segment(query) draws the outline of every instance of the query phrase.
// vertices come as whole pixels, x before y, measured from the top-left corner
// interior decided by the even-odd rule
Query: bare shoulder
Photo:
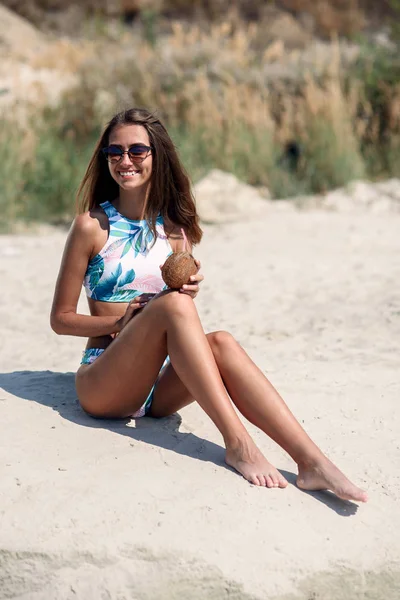
[[[82,250],[86,250],[89,256],[95,255],[104,244],[108,236],[108,229],[109,225],[107,216],[102,209],[96,208],[76,216],[72,224],[68,240],[68,246],[79,246]]]
[[[80,214],[75,217],[73,224],[73,229],[77,232],[85,235],[92,234],[94,235],[100,231],[108,228],[108,220],[107,216],[104,212],[99,206],[93,209]]]

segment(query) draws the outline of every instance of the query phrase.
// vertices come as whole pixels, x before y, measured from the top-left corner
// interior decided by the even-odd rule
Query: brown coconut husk
[[[162,277],[167,286],[172,289],[180,289],[184,284],[189,283],[190,276],[195,274],[197,271],[197,266],[194,257],[187,251],[172,253],[165,262],[161,270]]]

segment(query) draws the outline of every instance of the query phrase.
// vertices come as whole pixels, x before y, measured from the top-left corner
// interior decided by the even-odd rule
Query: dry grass
[[[30,60],[30,66],[36,69],[45,68],[50,69],[54,69],[70,73],[74,73],[80,68],[83,63],[95,55],[97,45],[89,41],[77,41],[73,44],[67,38],[50,41],[41,52],[37,52]]]
[[[283,6],[288,9],[297,13],[306,12],[314,19],[316,31],[321,35],[330,36],[333,34],[338,34],[351,35],[363,29],[366,24],[366,16],[362,1],[357,0],[282,0]]]
[[[154,45],[128,33],[116,42],[109,40],[78,46],[62,41],[53,46],[60,58],[50,51],[39,58],[41,66],[77,73],[79,85],[67,93],[57,110],[48,112],[42,122],[37,114],[31,130],[41,133],[34,138],[33,151],[25,151],[18,194],[15,181],[8,191],[12,215],[28,211],[35,216],[35,205],[40,206],[40,218],[47,209],[50,216],[64,215],[73,210],[73,193],[82,175],[95,138],[107,120],[117,111],[134,105],[156,110],[169,128],[194,180],[214,166],[232,172],[252,184],[268,186],[276,198],[304,192],[319,192],[366,175],[396,175],[400,144],[400,85],[385,85],[380,90],[381,111],[373,106],[363,78],[347,77],[342,68],[341,48],[338,42],[332,43],[329,63],[301,70],[297,52],[289,52],[278,42],[259,48],[262,25],[252,24],[235,27],[229,22],[212,25],[206,31],[203,27],[173,24],[171,36]],[[285,149],[294,142],[299,152],[298,160],[288,155]],[[295,74],[283,75],[292,64],[296,65]],[[7,179],[7,166],[2,164],[3,178]],[[42,184],[49,172],[53,181]],[[21,151],[15,147],[16,156],[21,156]]]

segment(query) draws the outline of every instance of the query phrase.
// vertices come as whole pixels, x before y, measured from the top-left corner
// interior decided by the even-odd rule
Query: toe
[[[362,502],[366,502],[368,501],[368,497],[366,493],[362,490],[358,488],[356,488],[356,492],[352,493],[344,494],[342,495],[338,493],[337,495],[342,498],[348,500],[352,500]]]
[[[356,493],[354,496],[355,501],[366,502],[368,501],[368,497],[367,493],[363,490],[359,488],[356,488]]]
[[[273,487],[279,487],[279,475],[277,471],[271,474],[271,478],[273,482]]]
[[[270,488],[274,487],[274,483],[270,475],[267,475],[265,476],[267,487]]]
[[[266,479],[264,475],[258,475],[258,480],[259,478],[260,484],[261,486],[266,487],[267,485]]]
[[[279,474],[279,478],[278,479],[279,483],[279,487],[282,488],[283,488],[287,487],[288,483],[286,479],[283,476]]]
[[[259,486],[260,486],[260,483],[256,475],[252,474],[248,477],[248,481],[254,485]]]

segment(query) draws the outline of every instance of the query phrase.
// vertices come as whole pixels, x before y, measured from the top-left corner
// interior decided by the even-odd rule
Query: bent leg
[[[259,451],[237,415],[228,396],[209,344],[203,330],[193,302],[189,296],[175,292],[170,292],[156,297],[129,323],[101,356],[91,365],[79,370],[77,376],[77,390],[83,409],[96,416],[121,417],[130,415],[141,406],[156,378],[165,358],[168,353],[174,370],[191,396],[196,399],[218,428],[225,441],[227,462],[255,485],[267,485],[266,479],[273,468]]]
[[[311,439],[291,412],[280,395],[243,349],[229,333],[221,331],[214,333],[208,338],[218,367],[230,397],[243,415],[275,441],[295,460],[299,468],[297,484],[302,489],[312,490],[329,489],[343,499],[366,501],[367,497],[365,492],[350,482],[344,475],[321,451]]]

